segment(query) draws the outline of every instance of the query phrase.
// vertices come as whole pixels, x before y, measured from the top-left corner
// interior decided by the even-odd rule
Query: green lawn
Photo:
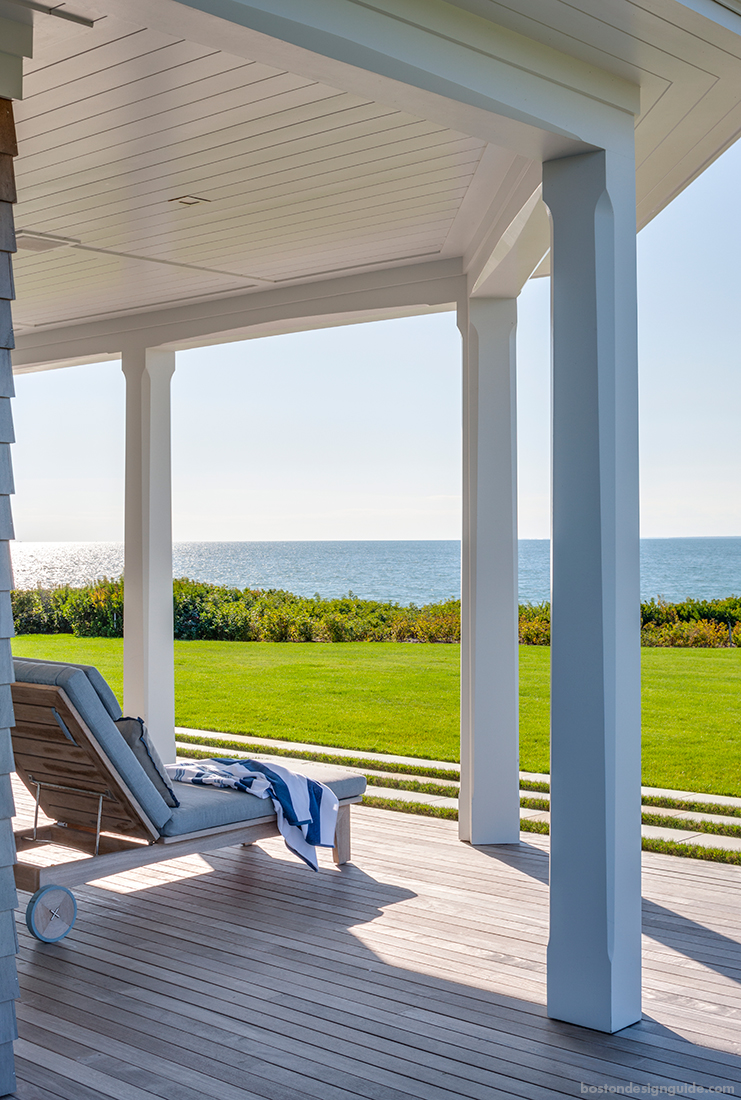
[[[412,645],[400,643],[291,644],[193,641],[175,643],[176,675],[176,719],[178,724],[198,728],[306,741],[358,750],[389,752],[446,760],[458,760],[458,646],[448,645]],[[645,784],[719,794],[741,795],[741,650],[643,649],[643,779]],[[530,771],[548,771],[548,694],[549,649],[542,647],[521,647],[521,767]],[[117,639],[76,639],[70,636],[26,635],[12,640],[15,654],[96,664],[120,698],[122,687],[122,642]]]

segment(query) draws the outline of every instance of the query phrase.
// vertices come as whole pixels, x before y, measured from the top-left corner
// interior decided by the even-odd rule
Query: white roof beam
[[[467,291],[460,260],[453,259],[386,269],[374,272],[265,291],[237,294],[200,303],[164,308],[78,324],[47,328],[17,337],[12,362],[17,373],[117,358],[127,348],[165,347],[180,349],[279,333],[454,308]]]

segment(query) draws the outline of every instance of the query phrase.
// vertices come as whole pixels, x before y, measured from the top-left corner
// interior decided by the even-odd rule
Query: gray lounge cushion
[[[20,682],[58,686],[63,689],[145,812],[156,828],[161,830],[173,812],[156,789],[116,727],[112,718],[85,671],[78,667],[57,663],[16,659],[14,663],[15,679]]]
[[[131,749],[145,772],[169,807],[174,808],[179,807],[179,802],[172,787],[158,752],[150,737],[146,726],[141,718],[122,717],[115,720],[115,725]]]
[[[238,791],[205,787],[179,782],[174,784],[180,804],[162,830],[163,836],[178,836],[189,833],[270,816],[274,814],[272,803],[267,799],[259,799],[254,795]],[[360,773],[329,765],[316,764],[306,765],[302,762],[296,766],[296,771],[329,786],[340,799],[362,795],[366,786],[365,777]],[[292,765],[284,759],[275,760],[287,767]]]
[[[76,668],[82,670],[86,675],[101,701],[114,721],[122,717],[122,711],[117,698],[99,671],[93,666],[46,660],[34,659],[32,663],[53,665],[59,668]]]
[[[241,822],[248,822],[253,819],[274,816],[272,803],[247,793],[225,789],[208,788],[185,783],[175,783],[180,806],[172,811],[171,817],[162,828],[162,835],[172,837]]]
[[[312,762],[308,763],[297,761],[293,769],[293,763],[290,759],[275,757],[274,762],[297,771],[311,779],[324,784],[331,788],[339,799],[343,799],[360,796],[364,793],[367,785],[365,777],[361,772],[339,766]],[[270,763],[270,758],[260,757],[266,763]]]

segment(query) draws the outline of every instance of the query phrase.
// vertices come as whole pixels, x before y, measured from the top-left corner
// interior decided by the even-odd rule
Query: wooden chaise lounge
[[[116,698],[98,671],[92,667],[15,659],[15,682],[12,689],[16,725],[12,737],[17,773],[34,798],[37,807],[54,823],[20,830],[14,835],[19,858],[15,871],[17,888],[35,893],[51,884],[66,896],[67,888],[150,863],[278,835],[275,813],[270,802],[242,792],[176,784],[179,808],[169,807],[114,724],[122,714]],[[327,765],[301,765],[301,771],[329,786],[341,801],[333,857],[338,865],[350,860],[350,804],[361,800],[366,780],[361,774]],[[24,854],[49,844],[67,849],[64,862],[48,865],[22,859]],[[63,936],[42,933],[38,936],[51,942]]]

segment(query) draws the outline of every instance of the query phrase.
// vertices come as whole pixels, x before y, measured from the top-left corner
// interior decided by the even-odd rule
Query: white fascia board
[[[454,291],[457,297],[434,304],[423,304],[413,301],[408,304],[384,305],[361,307],[340,312],[323,314],[313,313],[307,317],[281,317],[252,324],[248,327],[220,333],[216,339],[212,336],[192,337],[183,341],[171,341],[164,350],[177,351],[262,338],[334,327],[340,327],[401,318],[414,317],[442,312],[457,312],[465,283],[460,280],[448,288],[452,295]]]
[[[146,24],[234,54],[258,60],[381,102],[539,160],[576,153],[611,143],[613,116],[626,114],[632,121],[639,108],[639,88],[628,81],[440,0],[378,0],[374,4],[351,0],[175,0],[127,0],[127,13]],[[113,14],[117,6],[112,0],[99,0],[98,7]],[[618,144],[623,141],[623,128],[618,126]]]
[[[692,11],[736,34],[741,36],[741,0],[675,0],[680,4]]]
[[[460,260],[450,259],[273,290],[234,295],[201,303],[148,311],[72,325],[55,327],[18,336],[12,358],[17,373],[116,358],[126,349],[163,347],[177,350],[301,330],[454,308],[465,297],[467,286]]]
[[[178,351],[263,338],[297,332],[313,331],[324,328],[339,327],[446,312],[456,312],[459,306],[459,300],[427,306],[415,305],[388,307],[335,314],[317,315],[307,319],[299,318],[280,320],[253,325],[249,328],[220,333],[217,337],[207,336],[171,343],[164,349],[158,350]],[[72,357],[66,360],[49,360],[28,365],[13,365],[13,375],[20,375],[121,360],[121,352]]]

